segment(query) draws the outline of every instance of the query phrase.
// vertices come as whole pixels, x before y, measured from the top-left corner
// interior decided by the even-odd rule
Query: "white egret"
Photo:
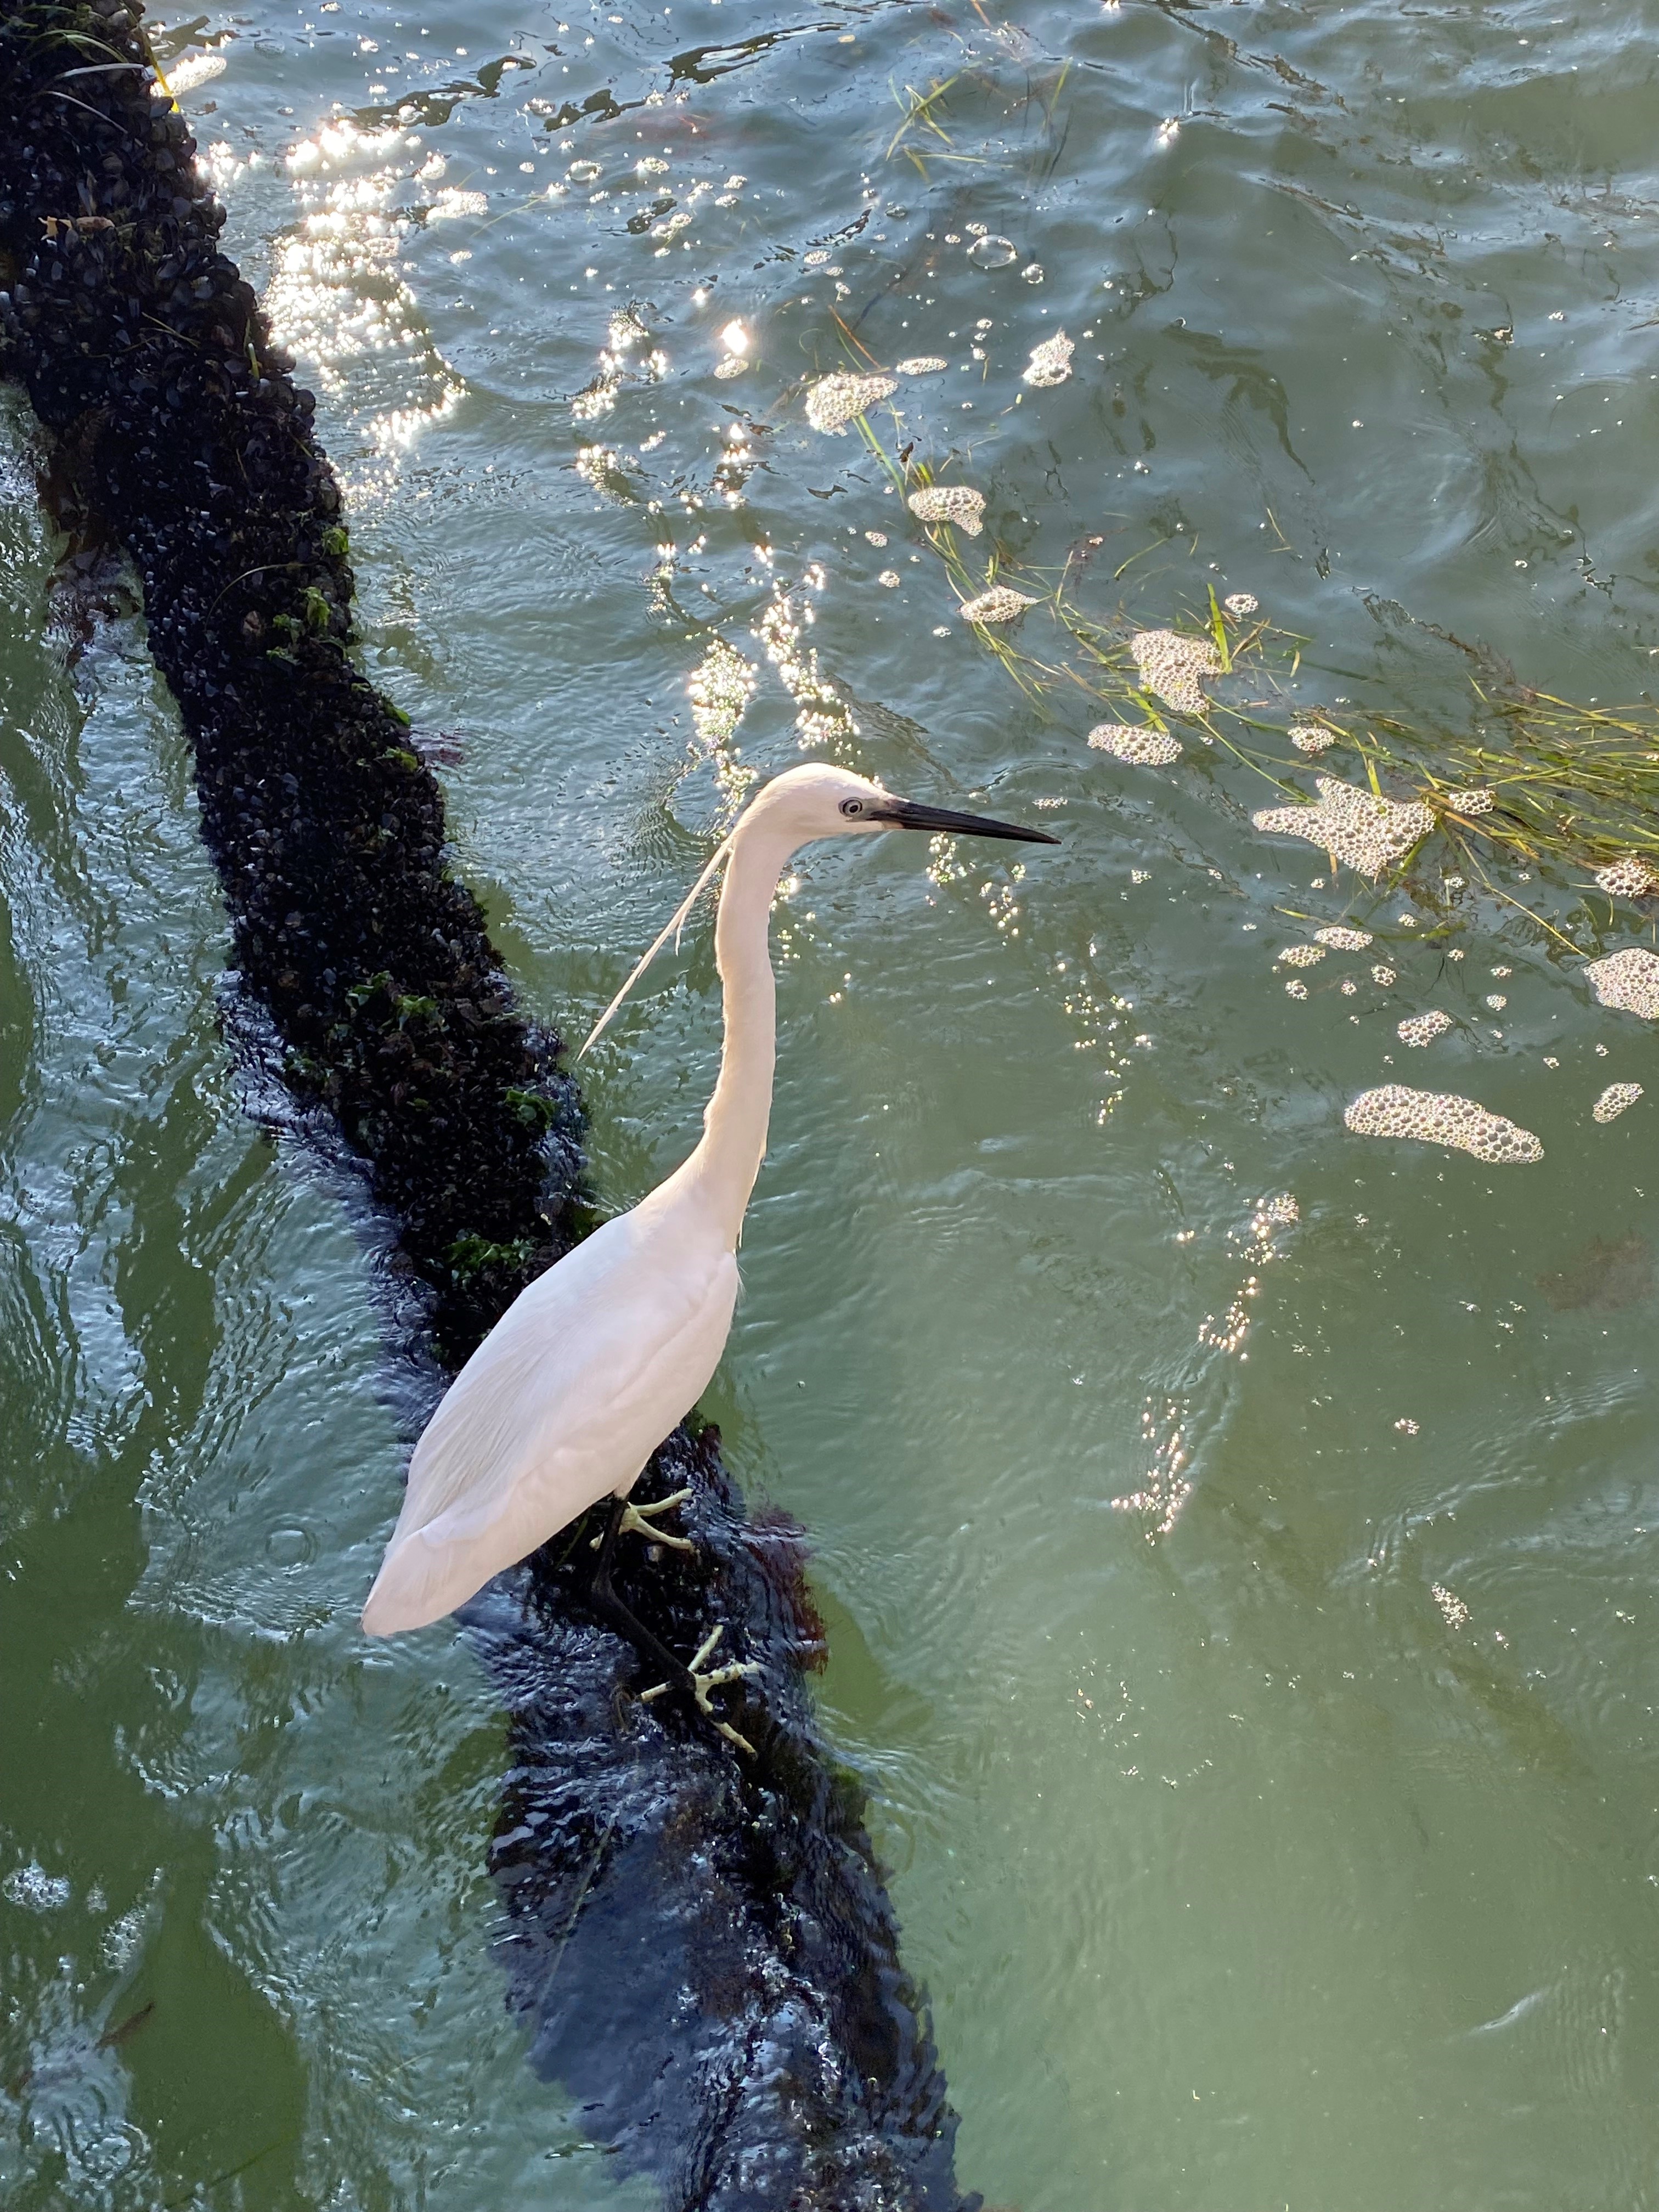
[[[415,1448],[403,1508],[362,1616],[365,1631],[380,1636],[421,1627],[450,1611],[609,1494],[614,1500],[595,1580],[595,1598],[708,1713],[708,1690],[748,1668],[701,1672],[712,1638],[687,1668],[620,1607],[609,1590],[608,1565],[617,1536],[630,1530],[680,1547],[652,1518],[690,1493],[635,1509],[628,1496],[651,1455],[711,1381],[728,1337],[739,1284],[735,1249],[767,1142],[775,1063],[775,988],[768,944],[769,915],[781,870],[797,847],[817,839],[899,828],[1054,844],[1047,833],[899,799],[866,779],[823,763],[782,773],[760,789],[677,914],[596,1025],[590,1044],[724,860],[715,940],[725,1023],[721,1066],[701,1140],[685,1163],[630,1211],[607,1222],[525,1289],[463,1368]]]

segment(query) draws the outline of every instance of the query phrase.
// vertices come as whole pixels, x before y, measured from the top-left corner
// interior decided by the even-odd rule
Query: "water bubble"
[[[1021,272],[1024,281],[1031,285],[1041,284],[1044,280],[1044,272],[1042,266],[1039,263],[1033,262],[1026,266]]]
[[[820,432],[845,435],[845,425],[892,393],[898,386],[891,377],[836,372],[819,379],[808,393],[805,404],[809,423]]]
[[[1014,621],[1037,601],[1006,586],[994,586],[990,589],[962,605],[960,611],[963,617],[971,623],[1000,624]]]
[[[1102,723],[1090,732],[1087,741],[1091,749],[1101,750],[1129,764],[1158,766],[1167,765],[1181,757],[1182,748],[1177,740],[1167,732],[1111,723]],[[1135,871],[1134,881],[1145,880],[1144,876]]]
[[[62,1909],[70,1901],[71,1885],[65,1877],[49,1875],[37,1862],[33,1862],[12,1870],[0,1883],[0,1890],[10,1902],[24,1909],[43,1913]]]
[[[1602,890],[1613,896],[1632,898],[1649,897],[1659,893],[1659,874],[1647,860],[1638,855],[1629,855],[1595,871],[1595,880]]]
[[[1251,816],[1253,826],[1261,832],[1301,837],[1372,878],[1409,852],[1435,829],[1435,819],[1429,809],[1419,802],[1398,802],[1357,789],[1332,776],[1317,778],[1318,803],[1264,810]]]
[[[1398,1085],[1387,1085],[1363,1093],[1350,1104],[1344,1115],[1346,1127],[1355,1133],[1408,1139],[1445,1146],[1492,1164],[1532,1163],[1543,1158],[1543,1146],[1534,1133],[1457,1094],[1432,1094]]]
[[[1040,343],[1033,349],[1023,380],[1034,387],[1042,388],[1058,385],[1069,379],[1074,345],[1062,330]]]
[[[1200,716],[1207,711],[1208,702],[1199,679],[1202,675],[1220,672],[1221,662],[1218,650],[1209,640],[1167,629],[1138,632],[1129,641],[1140,683],[1175,711]]]
[[[912,513],[926,523],[951,523],[969,536],[981,535],[985,503],[984,495],[969,486],[928,486],[910,494],[907,502]]]
[[[1659,1018],[1659,957],[1641,948],[1632,947],[1587,964],[1584,971],[1600,1003],[1611,1009],[1631,1012],[1648,1019]]]
[[[1017,258],[1017,249],[1012,241],[1005,236],[991,234],[977,237],[968,249],[967,258],[978,269],[988,270],[1006,267]]]
[[[584,158],[572,162],[567,173],[573,180],[579,182],[590,182],[597,179],[602,173],[602,165],[596,161]]]
[[[1600,1096],[1592,1109],[1592,1118],[1598,1123],[1610,1123],[1644,1095],[1644,1086],[1636,1083],[1616,1083],[1607,1087]]]
[[[1373,940],[1371,932],[1344,926],[1328,926],[1317,930],[1315,936],[1318,943],[1339,950],[1358,951],[1369,948]]]

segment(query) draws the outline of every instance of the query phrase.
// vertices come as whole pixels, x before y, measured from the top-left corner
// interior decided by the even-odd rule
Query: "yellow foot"
[[[738,1680],[755,1675],[762,1671],[758,1662],[735,1662],[708,1672],[702,1671],[724,1633],[722,1624],[717,1624],[694,1655],[687,1669],[696,1706],[711,1721],[719,1735],[749,1756],[755,1756],[753,1746],[739,1733],[715,1714],[709,1702],[709,1692]],[[665,1681],[641,1692],[641,1703],[649,1703],[676,1686]]]
[[[688,1486],[659,1500],[638,1506],[626,1499],[617,1531],[618,1536],[632,1532],[667,1547],[693,1553],[696,1547],[690,1540],[675,1536],[654,1525],[654,1516],[678,1508],[693,1497],[694,1491]],[[592,1548],[598,1549],[602,1539],[592,1539]]]

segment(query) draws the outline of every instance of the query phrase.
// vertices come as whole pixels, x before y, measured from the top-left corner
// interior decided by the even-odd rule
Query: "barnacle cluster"
[[[1543,1158],[1543,1146],[1534,1133],[1457,1094],[1436,1094],[1399,1085],[1388,1085],[1364,1092],[1352,1102],[1345,1114],[1346,1126],[1355,1133],[1416,1139],[1466,1152],[1479,1159],[1493,1164],[1531,1163]]]
[[[1179,742],[1169,732],[1104,721],[1090,731],[1087,742],[1092,749],[1101,750],[1126,763],[1139,765],[1166,765],[1181,757],[1182,749]]]
[[[1253,826],[1264,833],[1297,836],[1325,850],[1373,879],[1431,832],[1435,825],[1433,813],[1422,803],[1395,801],[1360,790],[1332,776],[1316,778],[1319,797],[1316,804],[1262,810],[1251,816]]]
[[[1596,1122],[1605,1124],[1612,1121],[1644,1095],[1644,1086],[1637,1083],[1626,1082],[1610,1085],[1601,1094],[1592,1109],[1592,1117]]]
[[[1643,948],[1631,947],[1588,963],[1584,971],[1598,1001],[1609,1009],[1631,1012],[1647,1019],[1659,1018],[1659,957]]]
[[[1425,1048],[1453,1026],[1451,1016],[1440,1009],[1432,1009],[1402,1020],[1398,1025],[1397,1033],[1401,1041],[1409,1048]]]
[[[808,421],[814,428],[827,434],[844,434],[846,425],[897,390],[894,377],[836,372],[819,379],[808,392],[805,406]]]
[[[984,624],[1005,623],[1014,621],[1037,601],[1006,586],[994,586],[985,592],[962,604],[960,613],[967,622]]]
[[[1208,639],[1164,629],[1137,632],[1129,641],[1140,684],[1176,712],[1200,716],[1207,711],[1208,702],[1200,680],[1203,676],[1220,672],[1221,662],[1216,646]]]
[[[983,494],[966,485],[932,485],[910,493],[907,502],[914,515],[927,523],[949,523],[961,529],[967,536],[981,535],[985,502]]]

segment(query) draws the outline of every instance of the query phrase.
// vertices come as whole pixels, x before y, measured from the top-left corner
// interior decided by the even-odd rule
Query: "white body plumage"
[[[626,1498],[653,1450],[689,1411],[714,1374],[729,1333],[739,1283],[735,1254],[744,1212],[765,1150],[775,1060],[775,989],[768,946],[769,916],[781,868],[798,846],[812,839],[901,827],[1054,842],[1042,833],[912,805],[841,769],[817,763],[787,771],[763,787],[646,961],[682,921],[721,859],[726,862],[715,933],[726,1025],[720,1079],[705,1114],[705,1134],[689,1159],[630,1212],[605,1224],[524,1291],[463,1369],[416,1445],[402,1510],[362,1618],[368,1633],[387,1635],[435,1621],[609,1493]]]

